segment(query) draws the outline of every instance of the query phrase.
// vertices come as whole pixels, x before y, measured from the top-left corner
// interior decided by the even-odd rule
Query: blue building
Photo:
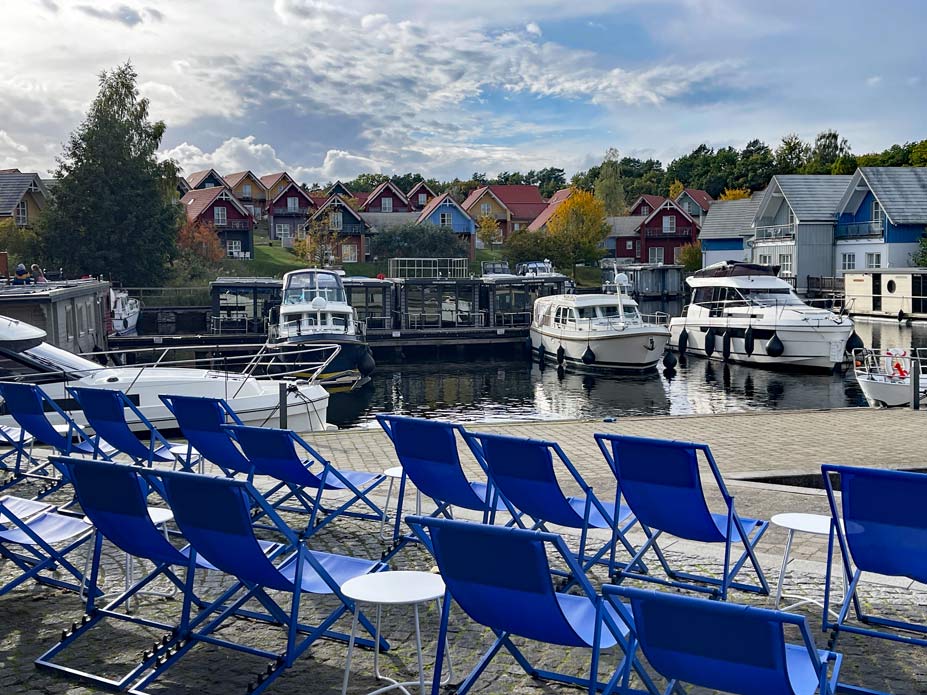
[[[447,229],[455,233],[468,244],[470,258],[474,258],[475,250],[476,225],[472,217],[447,192],[432,199],[421,212],[416,220],[419,224],[430,223]]]
[[[755,233],[752,224],[764,192],[760,191],[754,193],[750,198],[735,200],[712,201],[703,221],[699,236],[701,246],[703,267],[724,261],[749,261],[751,257],[751,250],[748,243]]]

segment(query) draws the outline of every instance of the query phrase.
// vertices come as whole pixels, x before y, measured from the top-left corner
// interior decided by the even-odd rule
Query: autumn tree
[[[503,259],[513,268],[519,263],[539,260],[554,255],[551,250],[551,238],[546,230],[534,231],[529,231],[523,228],[510,234],[503,245],[501,251]]]
[[[679,261],[684,267],[687,272],[694,272],[702,268],[702,250],[699,240],[694,243],[684,245],[680,250]]]
[[[339,239],[338,233],[330,228],[328,215],[324,214],[306,223],[305,235],[294,241],[292,249],[295,255],[312,267],[321,268],[327,267],[335,257],[335,253]]]
[[[571,275],[575,278],[575,268],[578,263],[596,261],[602,254],[601,245],[607,236],[609,229],[605,219],[606,212],[604,203],[593,195],[585,191],[576,190],[569,198],[558,207],[547,224],[548,235],[550,243],[549,254],[559,268],[571,268]]]
[[[398,258],[451,258],[469,256],[469,245],[458,237],[452,230],[429,223],[407,223],[385,228],[373,237],[370,243],[371,253],[381,259]]]
[[[476,231],[477,237],[488,249],[494,245],[502,242],[502,236],[498,221],[492,214],[484,214],[479,217],[476,222]]]
[[[227,255],[212,224],[188,221],[183,225],[178,233],[176,245],[176,253],[171,266],[171,279],[173,284],[187,285],[215,277],[219,269],[219,264]]]
[[[751,190],[747,188],[726,188],[718,199],[724,201],[746,199],[751,197]]]
[[[683,184],[679,179],[675,179],[672,183],[669,188],[669,199],[675,200],[681,195],[685,188]]]

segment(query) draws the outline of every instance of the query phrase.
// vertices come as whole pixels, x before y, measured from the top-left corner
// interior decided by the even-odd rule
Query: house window
[[[290,238],[290,226],[286,224],[276,224],[275,227],[276,237],[280,239],[286,239]]]
[[[881,268],[881,253],[866,253],[865,257],[866,261],[866,269],[876,269]]]
[[[15,211],[15,223],[19,226],[26,226],[28,223],[28,215],[27,204],[25,200],[21,200],[16,206]]]
[[[650,206],[646,204],[642,204],[640,208],[640,215],[645,216],[650,214],[651,210]]]
[[[215,226],[225,226],[227,223],[227,210],[223,207],[214,207],[214,222]]]
[[[65,307],[65,322],[68,342],[74,339],[76,331],[75,321],[73,307],[71,303],[68,303]]]
[[[439,219],[440,221],[440,226],[445,227],[452,227],[452,214],[449,212],[442,212]]]
[[[418,203],[421,207],[427,204],[427,193],[419,193],[418,196]]]
[[[791,208],[789,208],[788,211],[787,219],[787,223],[790,227],[794,225],[795,223],[795,217],[793,212]]]
[[[792,254],[780,254],[779,256],[780,276],[792,276]]]
[[[664,260],[664,251],[663,247],[651,247],[648,251],[648,255],[649,263],[654,264],[663,264]]]
[[[299,206],[299,197],[287,197],[287,212],[298,212]]]
[[[242,187],[242,196],[245,198],[250,198],[252,195],[252,188],[251,184],[244,184]]]
[[[699,215],[700,209],[694,202],[689,202],[687,206],[688,208],[688,212],[692,215]]]
[[[227,240],[226,242],[227,256],[232,257],[238,257],[241,255],[241,251],[242,245],[240,240]]]
[[[305,224],[298,224],[296,230],[296,239],[302,240],[306,238],[307,232]]]
[[[381,200],[381,212],[393,212],[393,199],[390,197],[383,197]]]
[[[340,231],[343,227],[343,213],[340,211],[336,211],[331,213],[329,221],[329,230]]]
[[[357,263],[357,246],[353,244],[348,244],[346,243],[341,245],[341,255],[343,263]]]
[[[883,211],[882,207],[878,201],[873,200],[872,205],[872,212],[871,221],[875,224],[881,225],[883,221]]]
[[[491,214],[491,204],[487,202],[483,202],[480,207],[481,213],[483,215],[487,215]]]
[[[632,250],[634,247],[634,242],[633,240],[629,240],[627,241],[626,242],[626,250]]]
[[[673,258],[673,264],[680,264],[682,247],[674,247]]]
[[[843,271],[854,270],[856,267],[856,257],[855,253],[843,253],[841,256],[841,266]]]
[[[641,242],[639,241],[635,241],[635,256],[636,258],[640,258],[641,254]]]
[[[772,256],[769,254],[758,254],[758,263],[761,265],[772,266]]]
[[[204,189],[209,189],[215,187],[215,183],[211,182],[206,182],[204,185]]]
[[[523,226],[522,223],[513,223],[513,232],[517,232],[517,231],[521,230],[522,226]]]
[[[662,229],[663,233],[668,234],[672,234],[676,232],[676,217],[671,215],[667,215],[662,218]]]

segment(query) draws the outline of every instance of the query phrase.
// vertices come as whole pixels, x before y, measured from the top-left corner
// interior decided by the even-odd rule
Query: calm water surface
[[[370,384],[352,393],[331,395],[328,420],[340,427],[376,427],[375,414],[385,412],[447,419],[458,422],[621,417],[630,415],[707,414],[729,412],[866,406],[852,372],[827,374],[779,372],[689,357],[686,367],[678,367],[674,375],[617,376],[585,375],[570,372],[560,375],[555,367],[542,368],[523,359],[481,357],[470,361],[423,360],[392,364],[379,364]],[[857,331],[867,347],[927,346],[927,323],[907,327],[894,322],[867,322],[857,321]]]

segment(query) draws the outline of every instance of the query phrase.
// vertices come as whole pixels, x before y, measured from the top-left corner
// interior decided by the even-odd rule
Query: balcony
[[[660,228],[645,228],[645,236],[648,238],[691,238],[695,229],[690,226],[685,227],[677,227],[672,231],[665,231]]]
[[[835,230],[835,238],[841,239],[856,238],[864,238],[881,237],[883,234],[883,221],[866,221],[868,222],[848,223],[837,223]]]
[[[755,240],[760,241],[790,240],[795,238],[795,224],[783,224],[781,225],[776,225],[756,227]]]
[[[214,222],[215,228],[219,230],[249,230],[251,227],[250,220],[227,220],[223,222]]]
[[[299,216],[306,217],[311,208],[306,207],[292,208],[286,207],[273,207],[273,215],[278,216]]]

